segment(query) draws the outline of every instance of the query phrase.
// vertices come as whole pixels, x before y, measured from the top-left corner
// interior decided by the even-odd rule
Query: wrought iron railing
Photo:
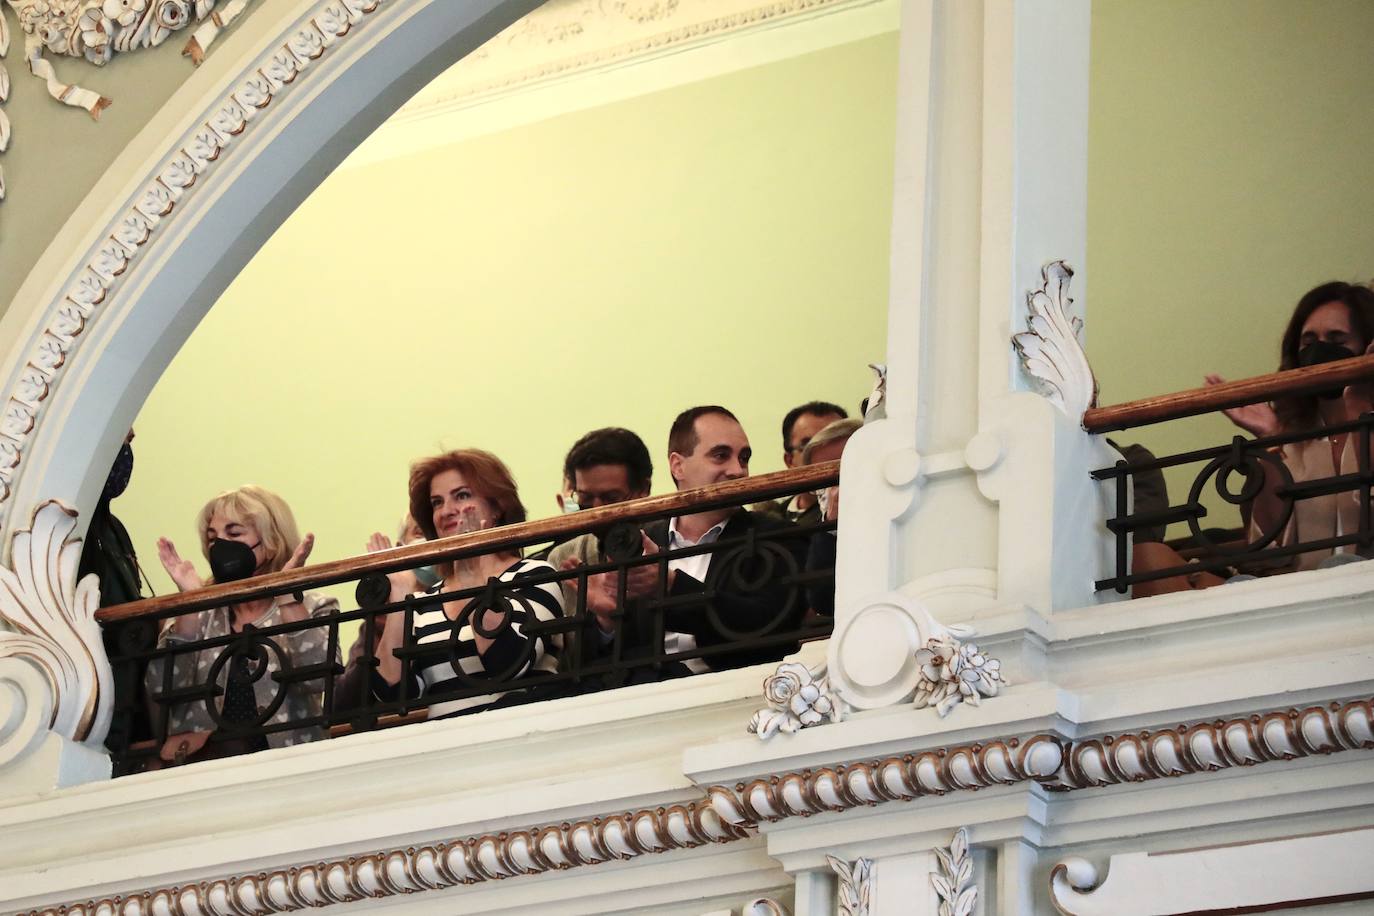
[[[1097,588],[1126,592],[1133,586],[1200,572],[1220,574],[1224,578],[1237,574],[1264,574],[1291,569],[1297,557],[1340,551],[1367,555],[1374,551],[1370,490],[1374,475],[1369,455],[1374,414],[1366,414],[1349,422],[1256,439],[1237,436],[1224,445],[1145,460],[1124,460],[1092,472],[1093,479],[1112,482],[1116,508],[1105,524],[1115,540],[1115,570],[1095,583]],[[1276,399],[1328,391],[1374,377],[1374,356],[1365,356],[1086,411],[1083,426],[1092,433],[1132,428]],[[1187,524],[1186,561],[1140,570],[1132,568],[1132,535],[1144,529],[1159,529],[1178,523]],[[1132,486],[1146,475],[1184,466],[1198,466],[1185,500],[1153,507],[1132,506]],[[1334,474],[1296,479],[1282,452],[1294,444],[1348,436],[1332,459]],[[1304,502],[1329,497],[1344,499],[1339,516],[1351,520],[1331,533],[1304,531],[1290,524]],[[1224,503],[1238,508],[1246,524],[1240,533],[1203,526],[1208,514],[1203,495],[1210,485]],[[1268,502],[1262,518],[1250,512],[1261,497]]]
[[[467,710],[522,703],[783,658],[805,641],[829,636],[831,620],[813,610],[833,601],[834,521],[802,526],[780,522],[728,523],[716,542],[674,549],[665,542],[668,518],[742,506],[838,484],[837,461],[540,520],[471,533],[103,609],[97,618],[115,634],[111,663],[121,684],[116,715],[130,718],[139,703],[148,709],[152,735],[129,740],[127,729],[114,728],[116,770],[120,774],[168,764],[168,737],[190,730],[210,734],[199,756],[219,756],[411,721],[428,710]],[[386,574],[506,552],[522,552],[583,535],[596,536],[599,561],[567,570],[533,564],[475,587],[414,593],[395,601]],[[312,616],[185,642],[167,635],[175,618],[214,613],[239,602],[303,595],[312,589],[354,582],[356,608],[326,603]],[[378,629],[400,625],[404,640],[391,654],[401,667],[394,690],[382,677]],[[671,570],[684,559],[711,555],[701,582]],[[356,625],[360,642],[345,668],[345,634]],[[492,644],[477,666],[470,661],[476,636]],[[642,529],[664,544],[655,552],[643,552]],[[600,582],[602,603],[588,608],[589,587]],[[423,683],[419,675],[436,670],[448,676]],[[428,635],[417,641],[416,621],[426,622]]]

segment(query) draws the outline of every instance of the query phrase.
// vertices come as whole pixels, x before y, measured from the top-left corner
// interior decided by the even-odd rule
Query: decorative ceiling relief
[[[982,697],[993,697],[1008,683],[1001,673],[1001,661],[981,653],[976,644],[961,642],[956,636],[972,636],[972,631],[964,627],[949,627],[946,636],[930,639],[925,647],[917,651],[916,660],[920,668],[920,678],[913,703],[917,709],[933,707],[942,719],[961,703],[978,706]]]
[[[1083,326],[1082,318],[1070,314],[1074,300],[1067,295],[1073,271],[1063,260],[1056,260],[1042,269],[1042,286],[1027,295],[1028,331],[1013,335],[1012,341],[1027,374],[1036,379],[1046,397],[1069,417],[1079,421],[1086,410],[1097,403],[1098,387],[1080,339]]]
[[[44,81],[51,97],[62,104],[86,110],[95,120],[113,100],[80,86],[64,83],[44,52],[61,57],[80,58],[98,67],[109,63],[116,52],[124,53],[161,45],[166,39],[192,22],[205,22],[194,33],[182,52],[198,65],[209,46],[230,23],[244,12],[250,0],[229,0],[216,11],[217,0],[5,0],[15,14],[24,37],[24,59],[32,75]],[[0,6],[0,61],[8,55],[10,32],[6,14]],[[11,133],[8,118],[0,108],[0,153],[7,149]],[[0,62],[0,104],[7,100],[11,77]],[[3,173],[0,169],[0,201],[4,198]]]
[[[548,0],[448,70],[401,108],[399,117],[422,116],[547,80],[679,50],[718,39],[724,35],[871,4],[874,0],[692,0]]]
[[[873,861],[866,858],[857,859],[852,865],[833,856],[827,855],[826,860],[838,877],[837,898],[839,916],[869,916],[871,903],[873,879]]]
[[[29,529],[17,531],[11,540],[11,570],[0,566],[0,618],[13,632],[0,631],[0,682],[10,682],[23,698],[19,715],[0,722],[0,769],[30,752],[48,732],[97,748],[102,745],[111,721],[113,695],[110,670],[94,615],[99,605],[99,582],[93,574],[77,582],[82,540],[73,538],[78,513],[55,500],[38,506]]]
[[[174,215],[188,191],[211,170],[229,159],[236,142],[252,121],[273,104],[289,86],[300,85],[313,64],[379,8],[381,0],[326,0],[288,40],[266,52],[250,75],[235,84],[213,104],[211,117],[192,127],[154,177],[141,188],[108,227],[108,234],[95,246],[58,303],[49,310],[41,337],[0,407],[0,523],[9,509],[13,488],[27,450],[42,416],[44,407],[87,328],[108,308],[107,300],[118,281],[154,239],[160,226]],[[231,7],[245,0],[232,0]]]
[[[801,729],[829,721],[838,723],[843,717],[845,710],[843,701],[829,684],[824,664],[812,670],[799,663],[789,662],[779,665],[774,674],[763,681],[764,696],[770,707],[756,711],[747,727],[748,732],[765,741],[778,733],[793,734]]]
[[[954,834],[949,849],[936,848],[934,852],[940,864],[940,871],[931,873],[931,882],[940,901],[938,916],[971,916],[977,906],[978,890],[974,880],[973,862],[969,850],[967,829],[962,827]]]

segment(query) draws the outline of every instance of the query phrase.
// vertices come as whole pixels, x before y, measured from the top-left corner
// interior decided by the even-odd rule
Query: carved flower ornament
[[[80,36],[86,59],[97,65],[104,65],[111,58],[113,49],[112,38],[115,26],[103,10],[94,6],[83,12],[78,22]]]
[[[920,668],[920,679],[915,696],[915,707],[919,709],[933,706],[942,718],[963,701],[977,707],[981,697],[992,697],[1007,683],[1001,673],[1001,661],[984,655],[974,643],[963,643],[951,636],[929,640],[926,647],[916,651],[916,661]]]
[[[813,671],[800,663],[788,662],[779,665],[774,674],[764,680],[764,697],[771,708],[758,710],[751,719],[747,730],[765,740],[780,732],[790,734],[825,721],[839,721],[843,715],[843,703],[831,688],[825,675],[825,665]]]
[[[182,52],[199,65],[207,48],[229,24],[243,12],[250,0],[52,0],[0,0],[0,61],[7,55],[10,43],[9,25],[3,10],[3,2],[13,9],[24,37],[24,58],[32,75],[44,81],[51,97],[64,104],[85,109],[95,119],[112,101],[88,89],[63,83],[43,53],[83,59],[99,67],[109,63],[114,53],[158,46],[169,36],[192,22],[211,19],[198,28]],[[12,131],[7,115],[0,109],[0,154],[7,149]],[[10,83],[7,70],[0,62],[0,104],[6,102]],[[5,197],[4,177],[0,170],[0,201]],[[217,2],[223,9],[213,17]]]

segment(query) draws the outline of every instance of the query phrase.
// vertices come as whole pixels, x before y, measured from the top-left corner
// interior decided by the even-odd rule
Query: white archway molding
[[[55,497],[77,508],[84,523],[98,496],[107,462],[155,383],[201,317],[273,231],[357,144],[424,83],[536,5],[532,0],[407,0],[294,0],[244,18],[245,29],[224,43],[169,101],[114,163],[42,256],[0,323],[0,339],[11,341],[0,364],[0,528],[4,545],[40,502]],[[360,235],[379,230],[360,216]]]

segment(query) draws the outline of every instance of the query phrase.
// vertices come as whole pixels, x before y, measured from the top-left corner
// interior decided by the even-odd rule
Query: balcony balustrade
[[[168,736],[191,732],[190,721],[211,732],[201,754],[207,758],[383,727],[445,713],[529,702],[782,659],[805,642],[829,636],[833,601],[835,521],[755,527],[695,546],[645,551],[646,529],[664,540],[668,517],[737,507],[837,485],[838,461],[398,548],[373,554],[105,608],[96,617],[115,632],[119,651],[110,658],[118,688],[111,746],[118,774],[184,762],[191,743],[169,747]],[[604,562],[560,570],[540,564],[512,579],[494,578],[477,587],[394,594],[388,575],[495,554],[539,552],[545,544],[591,535]],[[175,620],[250,601],[300,595],[309,589],[353,583],[357,606],[259,628],[249,625],[211,639],[171,639]],[[401,626],[398,688],[392,691],[377,672],[382,627]],[[679,561],[708,556],[703,580],[675,579],[670,571]],[[149,704],[153,735],[132,740],[129,727],[141,704]],[[431,687],[420,687],[419,671],[436,666],[446,674]],[[561,614],[532,603],[561,595]],[[476,635],[491,642],[478,659],[470,652]],[[359,642],[344,667],[349,632],[355,628]],[[419,640],[416,619],[432,621]]]
[[[1374,480],[1370,441],[1374,414],[1366,414],[1348,422],[1259,438],[1234,437],[1227,444],[1143,460],[1118,460],[1114,466],[1093,470],[1092,477],[1113,486],[1115,511],[1105,524],[1114,538],[1115,566],[1110,575],[1097,580],[1096,587],[1126,593],[1131,587],[1203,572],[1226,578],[1267,574],[1314,566],[1327,556],[1367,557],[1374,542],[1371,490]],[[1374,377],[1374,355],[1305,367],[1084,412],[1084,428],[1093,433],[1124,430],[1287,397],[1339,392],[1346,386]],[[1136,569],[1132,565],[1132,535],[1144,529],[1158,529],[1177,523],[1187,523],[1189,535],[1174,542],[1188,562]],[[1132,498],[1137,482],[1166,468],[1197,466],[1196,474],[1183,501],[1141,509]],[[1337,442],[1332,475],[1295,477],[1282,453],[1285,447],[1321,440]],[[1229,505],[1237,507],[1246,526],[1238,531],[1202,525],[1209,512],[1202,500],[1209,486]],[[1291,525],[1303,503],[1328,497],[1339,497],[1339,504],[1327,504],[1333,525]]]

